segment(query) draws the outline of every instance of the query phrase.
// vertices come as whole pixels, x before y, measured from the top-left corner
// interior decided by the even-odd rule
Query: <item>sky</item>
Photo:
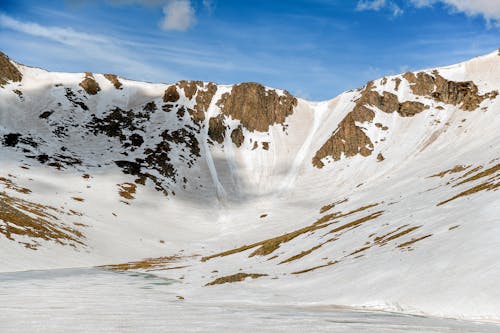
[[[250,81],[288,90],[296,96],[312,100],[324,100],[332,98],[344,91],[362,86],[369,80],[406,71],[449,65],[491,52],[500,47],[500,0],[62,0],[0,0],[0,49],[15,61],[53,71],[111,73],[135,80],[170,83],[183,79],[210,81],[222,84],[230,84]]]

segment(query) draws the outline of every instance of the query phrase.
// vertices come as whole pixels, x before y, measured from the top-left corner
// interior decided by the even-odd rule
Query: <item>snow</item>
[[[62,145],[83,160],[83,165],[60,170],[44,166],[20,152],[0,146],[0,175],[33,192],[26,195],[2,188],[11,196],[84,214],[80,217],[56,213],[65,224],[82,223],[86,246],[74,248],[43,240],[36,252],[0,235],[0,272],[0,281],[0,304],[10,304],[0,312],[1,331],[12,331],[32,313],[38,313],[31,325],[44,322],[47,332],[69,324],[82,331],[94,331],[108,325],[110,331],[136,331],[138,326],[148,324],[153,331],[166,324],[191,326],[185,328],[196,331],[201,325],[214,332],[235,325],[245,330],[263,322],[302,331],[395,331],[403,322],[415,331],[443,332],[461,329],[480,332],[493,332],[496,327],[388,314],[331,310],[332,305],[442,317],[500,322],[500,252],[500,199],[498,190],[484,191],[454,200],[440,207],[436,204],[485,181],[486,177],[454,188],[451,180],[480,165],[484,170],[497,165],[500,157],[499,98],[481,103],[488,110],[462,111],[457,107],[419,98],[433,107],[411,118],[377,111],[372,124],[360,124],[376,146],[369,157],[355,156],[328,163],[321,170],[312,166],[311,159],[353,107],[359,92],[349,92],[329,101],[316,103],[300,100],[284,131],[278,123],[266,133],[244,131],[246,142],[240,149],[232,146],[227,134],[224,144],[208,145],[206,127],[199,136],[201,156],[190,170],[180,160],[180,149],[171,153],[180,174],[189,180],[185,190],[180,184],[170,184],[177,194],[166,197],[149,183],[138,187],[135,199],[123,204],[116,185],[135,181],[111,162],[122,158],[119,140],[100,135],[83,137],[75,125],[89,122],[90,113],[73,106],[64,96],[65,86],[77,91],[83,74],[53,73],[22,66],[23,81],[0,89],[0,137],[8,133],[28,133],[44,142],[39,148],[48,154],[59,153]],[[114,106],[139,113],[144,103],[155,101],[160,108],[165,85],[121,80],[124,90],[116,90],[102,75],[94,74],[102,89],[98,95],[86,97],[85,102],[99,117]],[[322,206],[348,198],[326,213],[347,212],[375,203],[379,205],[339,219],[333,226],[306,233],[284,244],[268,256],[248,256],[257,248],[202,262],[201,257],[247,245],[309,226],[324,214],[318,213]],[[182,269],[153,271],[152,281],[176,281],[172,285],[151,286],[136,276],[91,270],[62,271],[53,269],[96,266],[170,255],[182,255]],[[500,89],[500,58],[496,53],[438,70],[447,79],[475,81],[483,93]],[[159,110],[148,120],[144,147],[154,147],[161,139],[158,134],[165,129],[176,129],[191,121]],[[299,259],[285,264],[279,262],[328,240],[330,229],[382,210],[382,216],[341,233],[335,240]],[[258,279],[206,287],[215,278],[240,272],[268,274]],[[405,225],[420,228],[381,247],[372,240]],[[55,138],[46,122],[37,116],[46,109],[55,109],[49,121],[69,127],[67,138]],[[397,93],[399,100],[417,100],[404,80],[396,92],[389,77],[386,86],[375,89]],[[221,112],[214,102],[232,87],[220,85],[204,121]],[[458,165],[472,165],[466,171],[438,178],[430,176]],[[414,244],[411,251],[402,251],[397,245],[425,235],[433,235]],[[249,141],[270,141],[270,150],[254,149]],[[302,274],[292,273],[334,261],[339,263]],[[358,258],[349,255],[369,243],[373,245]],[[22,89],[25,102],[21,102],[11,89]],[[377,121],[390,128],[385,132],[374,126]],[[238,120],[229,120],[230,129],[236,128]],[[145,157],[138,150],[129,159]],[[84,203],[71,200],[74,196],[85,198]],[[177,301],[176,295],[186,296],[186,302]],[[377,163],[379,151],[386,159]],[[88,181],[81,177],[87,172],[92,176]],[[199,318],[215,318],[209,324]],[[188,102],[182,94],[180,104]]]

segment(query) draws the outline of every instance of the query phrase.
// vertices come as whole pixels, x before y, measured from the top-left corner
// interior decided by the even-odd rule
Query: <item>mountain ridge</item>
[[[362,306],[457,317],[497,320],[499,292],[483,293],[494,289],[498,240],[498,202],[500,142],[498,131],[500,57],[496,52],[457,65],[396,75],[370,81],[367,85],[322,102],[308,102],[284,91],[252,83],[225,85],[196,81],[182,81],[169,85],[132,81],[109,74],[81,73],[53,73],[20,65],[0,57],[0,225],[1,271],[106,265],[112,269],[148,270],[184,282],[176,287],[190,297],[231,301],[244,294],[249,300]],[[337,286],[324,291],[324,283]],[[268,296],[275,289],[281,296]]]

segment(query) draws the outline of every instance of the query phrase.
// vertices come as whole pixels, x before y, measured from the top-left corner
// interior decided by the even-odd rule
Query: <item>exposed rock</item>
[[[232,131],[230,136],[233,143],[239,148],[242,144],[243,143],[245,138],[244,137],[243,130],[241,125],[240,124],[237,128]]]
[[[380,153],[377,155],[377,161],[378,161],[380,162],[385,160],[384,156]]]
[[[196,99],[196,104],[195,109],[200,112],[206,112],[206,111],[209,107],[213,97],[217,91],[218,88],[216,84],[210,82],[208,83],[202,83],[204,84],[198,88]]]
[[[287,116],[293,114],[293,109],[297,104],[297,99],[291,95],[286,90],[281,96],[274,90],[269,90],[265,87],[256,83],[243,83],[233,86],[231,92],[223,94],[217,104],[221,109],[223,113],[241,121],[242,126],[251,131],[266,132],[272,124],[283,124]]]
[[[16,67],[4,53],[0,51],[0,87],[2,87],[10,81],[15,82],[20,82],[22,79],[22,75],[18,69]]]
[[[199,81],[189,81],[184,80],[180,81],[176,84],[178,87],[183,89],[185,94],[186,98],[191,99],[193,98],[197,91],[197,87],[199,86],[203,86],[203,82]]]
[[[122,84],[118,79],[117,75],[111,74],[104,74],[104,77],[110,81],[114,86],[117,89],[122,89]]]
[[[366,106],[376,107],[386,113],[390,113],[397,112],[400,116],[409,117],[421,112],[428,107],[423,104],[418,102],[408,101],[400,103],[396,95],[385,91],[382,96],[377,92],[373,90],[373,82],[369,82],[361,93],[361,97],[356,100],[356,104],[352,111],[339,123],[338,127],[327,141],[317,152],[313,159],[313,165],[318,168],[322,168],[324,164],[321,160],[326,157],[330,157],[337,162],[342,157],[342,153],[346,157],[351,157],[357,155],[367,156],[371,155],[373,148],[373,144],[371,140],[356,123],[370,122],[374,119],[375,113]]]
[[[79,84],[87,93],[91,95],[95,95],[101,90],[99,85],[95,80],[92,73],[86,71],[84,80]]]
[[[262,142],[262,146],[264,150],[269,150],[269,147],[270,143],[268,142]]]
[[[209,120],[209,124],[208,135],[212,140],[217,142],[220,144],[224,143],[223,142],[225,137],[226,127],[224,122],[224,118],[225,118],[223,114],[219,114],[218,116],[210,118]]]
[[[394,78],[393,80],[395,83],[395,90],[398,91],[400,84],[402,80],[401,79],[397,77],[398,78]]]
[[[416,74],[408,72],[404,74],[404,78],[410,83],[410,86],[414,94],[431,98],[439,102],[454,105],[460,105],[461,110],[470,111],[476,110],[483,101],[488,98],[494,99],[498,94],[498,92],[493,91],[483,95],[479,95],[478,88],[474,82],[470,81],[461,82],[451,81],[444,78],[435,70],[430,74],[423,72],[419,72]]]
[[[164,94],[163,101],[166,103],[173,103],[179,100],[180,96],[175,85],[170,85],[166,90]]]

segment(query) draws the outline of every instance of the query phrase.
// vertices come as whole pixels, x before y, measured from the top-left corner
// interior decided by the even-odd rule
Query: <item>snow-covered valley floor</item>
[[[404,315],[385,312],[371,312],[329,307],[301,307],[275,304],[266,306],[261,304],[204,302],[178,298],[176,292],[179,282],[149,274],[129,272],[116,272],[90,268],[81,268],[5,273],[0,273],[0,326],[3,333],[18,332],[166,332],[226,332],[268,331],[305,332],[482,332],[500,332],[500,326],[494,324],[478,323],[446,319]]]

